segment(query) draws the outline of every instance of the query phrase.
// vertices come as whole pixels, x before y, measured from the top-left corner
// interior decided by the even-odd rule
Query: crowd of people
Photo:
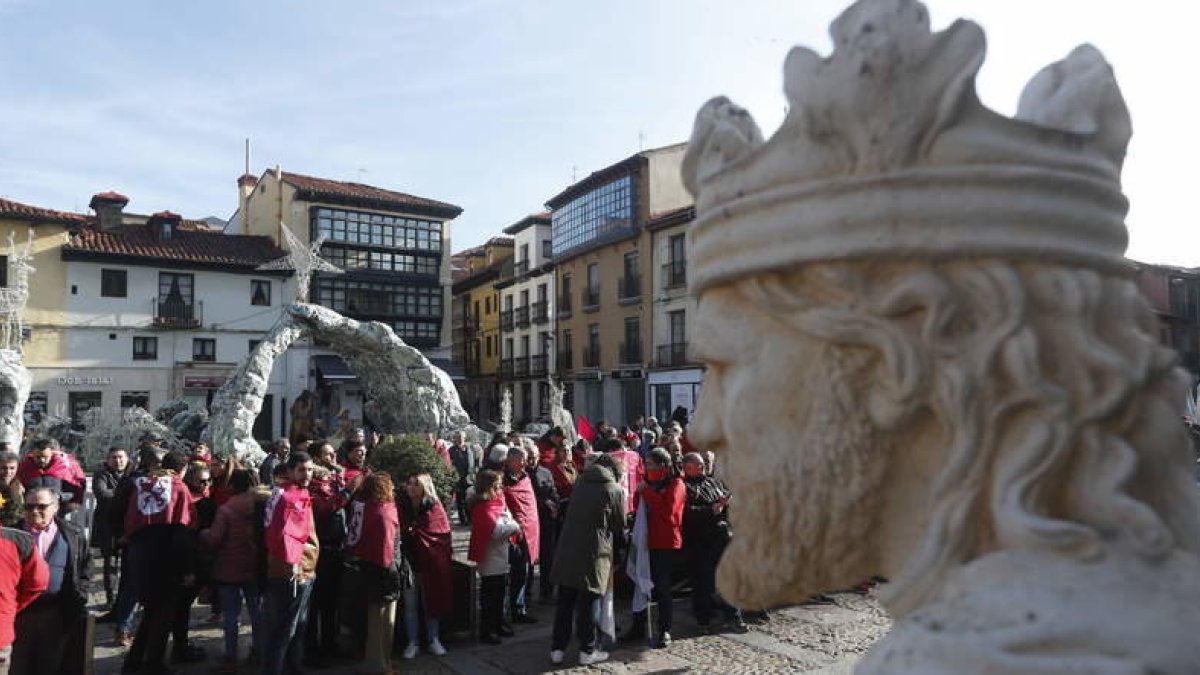
[[[145,438],[132,453],[115,446],[90,478],[96,504],[87,523],[82,505],[89,484],[82,466],[52,439],[30,440],[23,455],[0,451],[0,618],[0,673],[80,673],[84,657],[93,548],[98,551],[105,607],[94,621],[113,625],[116,645],[126,649],[122,672],[153,674],[213,658],[216,673],[252,668],[271,675],[357,660],[358,673],[392,673],[393,654],[412,659],[423,649],[444,656],[441,628],[464,598],[455,598],[451,513],[471,532],[466,554],[479,575],[478,639],[497,645],[520,625],[538,622],[530,609],[534,598],[555,608],[550,660],[561,664],[572,633],[578,638],[580,664],[603,662],[602,636],[619,637],[612,609],[614,593],[631,590],[635,609],[621,638],[664,648],[672,643],[672,589],[685,575],[690,581],[696,621],[704,628],[721,611],[730,630],[747,630],[739,612],[715,597],[713,580],[717,561],[730,535],[726,514],[731,494],[713,474],[712,458],[690,447],[680,420],[662,427],[652,418],[618,429],[600,422],[592,439],[569,444],[561,427],[539,437],[498,433],[487,446],[470,443],[463,433],[428,441],[458,480],[445,506],[430,473],[396,476],[371,469],[370,446],[379,440],[355,430],[339,444],[302,435],[277,441],[257,468],[246,467],[198,442],[186,452],[165,449],[157,438]],[[206,622],[221,626],[224,638],[220,655],[209,655],[189,637],[195,605],[212,609]],[[238,652],[244,615],[252,639],[248,652]]]
[[[716,566],[731,535],[727,514],[732,494],[713,473],[713,457],[690,446],[685,433],[686,418],[671,421],[664,429],[651,417],[619,429],[600,421],[593,437],[568,445],[562,428],[554,428],[536,440],[517,434],[497,434],[479,459],[473,458],[457,436],[449,453],[460,477],[457,496],[459,521],[472,527],[468,558],[476,563],[480,579],[480,641],[496,644],[513,633],[512,625],[536,621],[527,611],[536,579],[539,600],[556,605],[550,659],[562,664],[573,632],[578,641],[580,664],[587,665],[607,660],[609,654],[600,648],[603,635],[665,649],[672,643],[673,591],[682,577],[691,582],[694,616],[701,629],[710,629],[719,609],[727,629],[740,632],[748,630],[740,611],[717,598],[714,581]],[[632,590],[634,610],[627,630],[618,635],[611,599],[623,586]]]

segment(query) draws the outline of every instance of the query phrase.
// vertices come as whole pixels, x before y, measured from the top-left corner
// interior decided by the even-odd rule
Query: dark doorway
[[[273,440],[272,430],[273,428],[273,394],[265,394],[260,414],[256,417],[252,432],[253,437],[260,442]]]

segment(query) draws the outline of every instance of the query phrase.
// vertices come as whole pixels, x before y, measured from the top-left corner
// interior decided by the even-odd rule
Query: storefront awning
[[[356,377],[340,356],[334,355],[318,355],[312,357],[312,362],[314,366],[319,372],[322,378],[327,381],[331,381],[346,382],[355,381]]]

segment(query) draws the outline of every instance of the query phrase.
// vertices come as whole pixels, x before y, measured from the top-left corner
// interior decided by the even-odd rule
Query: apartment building
[[[652,298],[652,363],[647,372],[647,411],[662,420],[668,418],[675,409],[682,406],[690,415],[694,408],[704,375],[703,366],[691,357],[688,347],[696,301],[688,294],[686,246],[686,229],[694,219],[694,208],[689,206],[656,215],[646,226],[652,256],[650,294]]]
[[[531,422],[546,421],[549,413],[549,375],[553,371],[555,290],[552,256],[551,221],[550,213],[531,214],[503,231],[515,238],[515,252],[511,273],[495,284],[501,299],[501,383],[512,392],[514,424],[519,429]]]
[[[500,297],[495,284],[505,274],[511,274],[513,242],[511,238],[495,237],[483,245],[454,254],[457,268],[467,272],[453,284],[453,364],[461,376],[455,378],[462,405],[476,423],[499,423],[500,383],[498,378],[501,360]]]
[[[451,370],[451,267],[449,258],[452,220],[462,212],[460,207],[441,201],[354,182],[340,181],[283,171],[276,166],[257,177],[246,173],[237,180],[239,207],[227,226],[226,233],[266,236],[282,246],[282,226],[288,226],[306,244],[324,235],[323,257],[346,272],[340,275],[317,273],[311,283],[310,300],[358,320],[378,321],[389,325],[408,344],[420,349],[434,364]],[[314,378],[321,414],[330,417],[345,409],[358,424],[370,423],[363,415],[363,392],[353,372],[335,352],[315,348],[309,351],[308,379]]]
[[[652,316],[648,284],[651,277],[651,237],[645,226],[658,214],[689,206],[692,199],[681,183],[679,171],[686,144],[679,144],[637,153],[589,175],[548,200],[551,216],[551,245],[557,294],[557,361],[567,407],[594,420],[603,419],[618,425],[645,413],[650,331]]]

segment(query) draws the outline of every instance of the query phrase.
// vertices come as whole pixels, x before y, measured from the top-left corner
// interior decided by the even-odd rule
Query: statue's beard
[[[826,391],[814,392],[807,410],[798,415],[805,425],[800,431],[787,428],[785,420],[762,420],[763,428],[774,430],[759,439],[746,438],[744,447],[731,447],[722,467],[734,494],[730,515],[734,534],[718,571],[718,585],[723,595],[740,608],[755,609],[799,603],[818,593],[850,587],[880,572],[876,550],[876,529],[888,454],[872,431],[865,414],[844,391]]]

